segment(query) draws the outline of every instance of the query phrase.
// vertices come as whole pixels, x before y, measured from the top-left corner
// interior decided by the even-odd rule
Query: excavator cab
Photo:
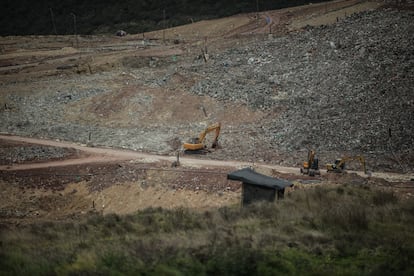
[[[199,144],[200,142],[198,137],[192,137],[194,138],[189,138],[191,139],[187,142],[190,144]]]
[[[332,165],[334,168],[338,168],[342,170],[346,169],[345,168],[345,162],[342,162],[342,159],[336,159]]]

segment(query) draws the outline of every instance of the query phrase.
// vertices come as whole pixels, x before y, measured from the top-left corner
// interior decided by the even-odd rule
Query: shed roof
[[[227,179],[241,181],[248,184],[261,186],[274,189],[282,189],[294,185],[290,181],[276,178],[261,174],[256,172],[250,168],[243,168],[243,169],[232,172],[227,175]]]

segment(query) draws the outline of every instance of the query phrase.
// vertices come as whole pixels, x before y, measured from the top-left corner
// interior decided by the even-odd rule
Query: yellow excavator
[[[207,148],[207,147],[204,143],[206,136],[209,132],[215,131],[215,136],[213,141],[212,148],[217,148],[218,146],[218,138],[220,134],[221,124],[222,123],[218,122],[211,125],[210,125],[201,132],[198,137],[192,138],[190,141],[183,144],[183,148],[187,151],[192,151],[194,152],[203,150]]]
[[[359,160],[365,174],[367,174],[365,158],[362,156],[348,156],[340,159],[336,159],[334,163],[332,164],[326,164],[327,172],[335,172],[340,173],[344,171],[345,169],[345,163],[349,161],[355,160]]]
[[[320,175],[318,158],[316,158],[316,152],[313,150],[309,150],[308,153],[308,157],[307,161],[303,162],[303,166],[300,170],[300,171],[302,174],[306,174],[310,176]]]

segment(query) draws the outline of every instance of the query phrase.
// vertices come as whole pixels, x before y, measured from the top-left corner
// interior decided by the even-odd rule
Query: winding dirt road
[[[92,163],[103,163],[124,161],[128,161],[132,160],[144,163],[150,163],[162,161],[167,161],[172,162],[176,161],[176,156],[170,156],[151,154],[128,150],[107,148],[89,147],[85,145],[62,141],[15,136],[4,135],[0,135],[0,139],[16,142],[26,143],[47,146],[76,149],[86,153],[87,156],[75,159],[69,159],[37,163],[5,165],[0,166],[0,170],[4,170],[11,171],[63,166],[74,165],[78,165]],[[226,161],[203,159],[180,156],[180,165],[186,167],[241,167],[252,166],[253,163],[236,161]],[[297,173],[299,169],[295,168],[285,167],[275,165],[257,164],[255,163],[254,165],[275,169],[280,172],[285,173]]]
[[[6,165],[0,166],[0,171],[12,171],[33,169],[42,168],[58,167],[96,163],[109,163],[123,161],[129,161],[133,160],[143,163],[151,163],[163,161],[173,162],[177,160],[175,156],[170,156],[151,154],[127,150],[107,148],[91,147],[84,145],[64,141],[33,138],[7,135],[0,135],[0,139],[9,141],[33,144],[64,148],[72,148],[86,153],[86,156],[74,159],[69,159],[36,163],[20,164]],[[274,170],[281,173],[294,174],[300,174],[299,169],[295,167],[286,167],[272,164],[244,162],[228,160],[224,161],[186,157],[180,157],[180,165],[184,167],[196,167],[203,168],[226,167],[241,168],[251,166],[259,167]],[[409,181],[414,178],[414,174],[405,174],[377,172],[371,172],[372,177],[382,178],[388,181]],[[360,172],[354,172],[361,176],[367,176]]]

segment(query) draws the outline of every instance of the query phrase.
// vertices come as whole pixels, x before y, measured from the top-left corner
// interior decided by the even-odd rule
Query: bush
[[[394,192],[392,191],[376,190],[378,191],[375,191],[373,196],[372,199],[374,205],[379,206],[385,205],[388,204],[394,204],[398,202],[398,199]]]
[[[6,254],[0,253],[0,275],[47,275],[52,273],[52,269],[46,260],[39,258],[31,258],[19,250],[11,249]]]
[[[280,254],[274,254],[277,252],[266,252],[258,263],[257,266],[257,274],[266,276],[267,275],[291,275],[295,274],[296,270],[294,265],[285,258],[281,258]]]
[[[22,275],[69,274],[127,275],[234,275],[310,275],[346,274],[351,275],[388,273],[408,276],[413,271],[414,249],[414,205],[413,201],[395,201],[395,194],[372,190],[366,190],[350,185],[298,190],[276,204],[263,203],[253,204],[246,208],[234,207],[224,207],[200,212],[184,208],[171,209],[151,208],[126,216],[117,215],[93,216],[83,222],[67,223],[54,222],[0,231],[0,274]],[[385,206],[374,205],[374,201]]]
[[[347,231],[351,230],[356,231],[366,230],[368,227],[369,221],[367,217],[367,212],[366,208],[363,204],[352,202],[339,202],[335,205],[331,205],[330,207],[323,210],[321,215],[323,223],[332,228],[338,227],[342,229]]]
[[[260,251],[242,247],[234,246],[230,247],[225,247],[219,248],[216,252],[206,264],[207,268],[207,274],[212,275],[255,275],[257,270],[257,265],[261,257]]]

